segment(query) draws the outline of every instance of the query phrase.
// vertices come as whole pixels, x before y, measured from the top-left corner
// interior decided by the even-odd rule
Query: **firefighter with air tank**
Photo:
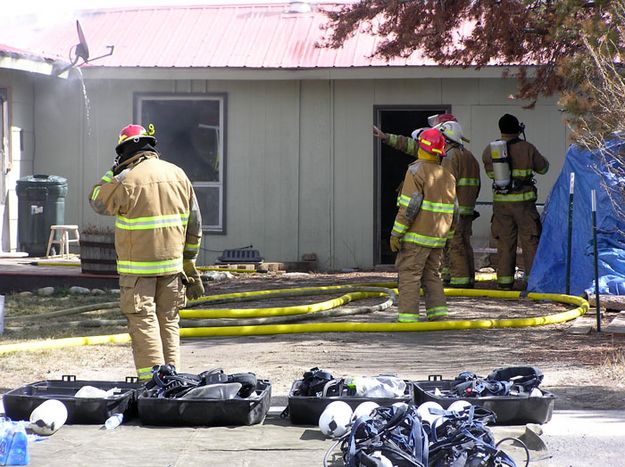
[[[514,115],[506,114],[499,119],[498,124],[502,138],[492,142],[484,149],[482,157],[485,169],[489,178],[493,179],[493,212],[491,224],[492,237],[497,241],[497,277],[498,287],[505,290],[512,289],[515,278],[517,240],[519,238],[522,247],[526,282],[531,269],[541,233],[541,222],[536,207],[537,192],[533,173],[544,174],[548,171],[549,163],[532,144],[525,140],[524,127]],[[523,139],[518,138],[522,132]]]

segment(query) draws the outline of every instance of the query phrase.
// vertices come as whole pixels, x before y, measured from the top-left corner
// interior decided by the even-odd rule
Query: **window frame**
[[[144,125],[150,122],[140,122],[143,102],[147,100],[157,101],[178,100],[199,101],[197,100],[219,101],[219,143],[221,147],[221,158],[220,162],[221,182],[212,182],[208,181],[192,182],[193,188],[207,188],[216,187],[220,188],[219,225],[215,226],[203,224],[202,229],[203,233],[211,235],[226,235],[227,231],[226,227],[227,223],[226,209],[227,203],[227,107],[227,93],[196,93],[174,92],[135,92],[133,95],[133,111],[134,121]],[[158,127],[157,130],[157,140],[158,138]]]

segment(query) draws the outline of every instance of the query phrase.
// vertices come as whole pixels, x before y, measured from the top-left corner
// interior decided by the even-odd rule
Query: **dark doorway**
[[[408,165],[416,159],[412,156],[405,154],[388,146],[375,139],[374,149],[376,188],[375,231],[374,254],[377,264],[392,264],[395,260],[395,254],[390,251],[389,238],[397,210],[396,204],[397,190],[403,180]],[[409,137],[413,130],[427,126],[427,117],[433,115],[450,111],[450,107],[399,107],[375,107],[374,112],[374,124],[386,133],[392,133]]]

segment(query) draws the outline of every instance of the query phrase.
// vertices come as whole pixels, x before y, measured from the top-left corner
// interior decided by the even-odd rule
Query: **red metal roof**
[[[323,38],[323,32],[320,28],[327,20],[321,9],[337,7],[329,4],[313,5],[311,13],[289,13],[286,4],[225,5],[129,8],[83,11],[78,18],[87,40],[91,58],[107,53],[107,46],[114,45],[114,55],[89,63],[94,67],[172,67],[277,69],[435,65],[415,52],[410,58],[397,58],[389,62],[370,58],[379,39],[360,31],[340,49],[317,48],[315,44]],[[54,54],[66,58],[71,47],[77,43],[75,18],[33,36],[29,48],[45,54]]]
[[[15,58],[22,58],[37,61],[51,61],[53,58],[48,55],[40,55],[33,52],[0,43],[0,56],[5,56]]]

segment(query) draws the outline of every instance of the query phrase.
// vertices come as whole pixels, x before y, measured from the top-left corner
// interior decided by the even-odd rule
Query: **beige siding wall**
[[[306,253],[317,253],[323,270],[373,266],[374,147],[372,141],[373,105],[451,105],[471,140],[470,149],[480,158],[483,147],[498,136],[497,120],[504,112],[514,113],[527,124],[527,135],[552,162],[551,174],[539,179],[539,196],[544,200],[563,163],[567,136],[560,114],[553,100],[540,100],[534,110],[522,110],[521,105],[507,97],[514,92],[515,82],[510,79],[469,79],[321,80],[270,80],[264,81],[226,80],[87,80],[87,92],[90,102],[89,118],[87,122],[81,84],[76,80],[65,83],[50,80],[37,87],[35,125],[37,129],[35,170],[68,177],[70,192],[66,204],[66,221],[83,225],[112,225],[112,220],[95,215],[85,201],[91,185],[111,166],[118,130],[132,119],[133,92],[224,92],[228,94],[227,125],[226,235],[206,235],[203,246],[202,263],[212,263],[222,250],[253,244],[268,261],[294,261]],[[487,241],[490,213],[484,212],[476,227],[476,242],[481,245]],[[491,201],[490,184],[485,181],[480,200]]]
[[[8,144],[12,165],[11,169],[4,177],[4,188],[5,192],[0,195],[0,251],[17,251],[18,247],[17,227],[18,209],[17,197],[15,191],[16,181],[24,176],[33,174],[34,141],[33,90],[34,77],[26,72],[5,70],[0,70],[0,87],[8,90],[8,111],[9,125]]]

